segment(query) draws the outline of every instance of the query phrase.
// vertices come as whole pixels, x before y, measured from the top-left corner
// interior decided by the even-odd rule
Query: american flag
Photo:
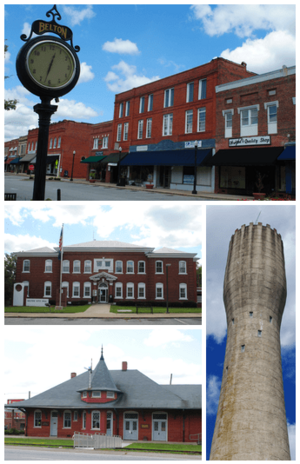
[[[63,228],[62,226],[59,242],[59,250],[58,259],[61,260],[61,256],[63,247]]]

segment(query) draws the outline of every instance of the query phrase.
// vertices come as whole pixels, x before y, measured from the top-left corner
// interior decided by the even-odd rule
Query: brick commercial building
[[[26,152],[26,148],[27,136],[23,136],[19,138],[6,142],[5,143],[5,149],[4,166],[6,172],[20,172],[21,170],[20,165],[20,161]]]
[[[279,70],[216,86],[217,106],[216,155],[208,162],[216,168],[215,189],[216,193],[250,194],[261,191],[267,194],[295,194],[295,83],[296,71],[295,67],[284,67]]]
[[[195,440],[195,435],[201,436],[202,428],[202,396],[201,385],[160,385],[137,370],[127,370],[127,362],[122,362],[122,370],[108,370],[102,352],[100,360],[93,372],[91,368],[79,376],[72,372],[70,379],[57,386],[19,404],[20,409],[26,412],[26,436],[53,437],[72,437],[74,432],[101,433],[108,435],[119,435],[125,440],[135,441],[139,440],[171,442],[189,442]]]
[[[7,401],[7,406],[9,406],[9,409],[5,410],[4,415],[5,421],[4,426],[5,430],[13,429],[20,430],[24,430],[25,428],[25,418],[26,416],[23,410],[22,412],[18,407],[17,403],[24,401],[23,399],[10,399],[8,400]]]
[[[114,241],[93,241],[70,246],[64,246],[62,266],[62,306],[81,301],[103,303],[110,303],[114,302],[132,304],[152,303],[158,305],[165,305],[167,300],[167,275],[168,277],[168,302],[182,306],[196,305],[197,299],[196,268],[196,254],[179,251],[168,248],[155,249]],[[54,250],[46,247],[15,253],[17,257],[16,276],[14,288],[13,306],[20,306],[38,304],[39,306],[54,301],[59,304],[59,293],[61,262],[58,258],[58,248]]]

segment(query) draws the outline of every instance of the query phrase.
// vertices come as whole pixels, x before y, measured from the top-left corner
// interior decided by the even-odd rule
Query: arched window
[[[123,298],[123,284],[120,282],[119,282],[115,284],[115,298]]]
[[[84,297],[89,298],[91,297],[91,282],[85,282],[84,285]]]
[[[180,300],[185,299],[186,301],[187,297],[187,284],[183,283],[180,283],[179,286],[179,298]]]
[[[94,430],[100,430],[100,411],[92,411],[91,416],[91,429]]]
[[[163,262],[161,261],[156,261],[155,266],[155,273],[158,274],[162,274],[163,272]]]
[[[134,272],[134,263],[131,259],[130,261],[127,261],[127,265],[126,272],[129,274],[133,274]]]
[[[146,297],[146,284],[144,283],[138,283],[138,299],[145,299]]]
[[[49,273],[47,272],[52,273],[52,261],[53,260],[49,259],[45,261],[45,272],[47,273]]]
[[[72,297],[77,298],[81,297],[80,296],[80,283],[78,282],[73,282],[72,289]]]
[[[134,284],[129,282],[129,283],[126,284],[126,298],[129,299],[134,299]]]
[[[48,281],[44,283],[44,297],[47,297],[48,298],[52,296],[52,283],[49,281]]]
[[[30,272],[30,260],[24,260],[23,263],[23,272]]]
[[[141,274],[145,274],[146,270],[145,263],[145,261],[139,261],[138,264],[138,273]]]
[[[158,299],[162,299],[164,298],[163,293],[163,283],[156,283],[156,291],[155,298]]]
[[[70,264],[69,260],[63,260],[62,271],[62,273],[69,273],[70,271]]]
[[[179,274],[186,274],[186,261],[179,261]]]
[[[84,273],[91,273],[92,271],[92,262],[90,260],[86,260],[85,262],[84,260]]]
[[[119,260],[117,260],[115,264],[115,273],[123,273],[123,262]]]
[[[73,263],[73,273],[80,273],[80,262],[79,260],[75,260]]]
[[[71,428],[72,416],[71,411],[64,411],[63,420],[63,428]]]

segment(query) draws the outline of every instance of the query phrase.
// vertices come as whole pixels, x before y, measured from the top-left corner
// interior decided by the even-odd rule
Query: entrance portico
[[[101,304],[106,304],[108,303],[110,299],[109,297],[113,295],[113,282],[117,280],[117,277],[114,276],[106,272],[101,272],[89,278],[91,279],[89,280],[93,281],[93,294],[96,298],[96,302],[100,303]],[[95,293],[95,287],[97,284],[97,289]]]

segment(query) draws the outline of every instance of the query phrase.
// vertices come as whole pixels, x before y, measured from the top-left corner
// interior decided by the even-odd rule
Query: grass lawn
[[[9,307],[5,307],[5,313],[78,313],[86,311],[91,305],[85,305],[81,306],[70,306],[66,307],[62,310],[55,310],[55,306],[49,308],[47,307],[15,307],[17,306]]]
[[[58,447],[66,447],[68,448],[73,447],[73,440],[69,439],[59,440],[61,439],[51,439],[33,438],[13,437],[9,437],[5,436],[5,444],[10,445],[32,445]]]
[[[197,453],[202,452],[202,446],[200,445],[188,444],[179,444],[157,443],[142,443],[138,442],[140,443],[133,443],[127,446],[125,449],[132,449],[130,448],[137,449],[147,451],[155,450],[170,451],[183,452],[183,453],[187,451]]]
[[[202,308],[175,308],[169,307],[169,312],[172,313],[202,313]],[[118,310],[130,310],[133,312],[132,313],[136,313],[136,306],[125,306],[111,305],[110,312],[114,313],[118,313]],[[153,307],[153,313],[166,313],[166,307]],[[138,307],[138,313],[151,313],[151,311],[150,307]]]

